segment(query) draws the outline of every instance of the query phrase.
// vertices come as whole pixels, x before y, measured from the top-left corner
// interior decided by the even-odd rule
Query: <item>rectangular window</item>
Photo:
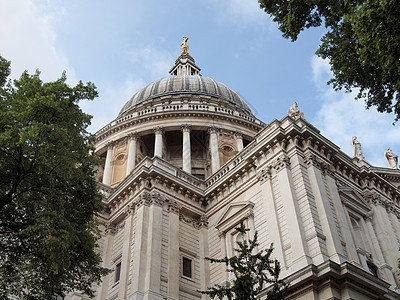
[[[192,278],[192,260],[186,257],[182,257],[182,275],[189,278]]]
[[[118,282],[120,280],[121,266],[121,262],[117,264],[115,268],[115,282]]]

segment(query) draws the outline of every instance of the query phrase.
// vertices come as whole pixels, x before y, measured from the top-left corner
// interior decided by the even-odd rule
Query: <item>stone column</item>
[[[134,168],[135,166],[136,154],[136,150],[137,134],[135,133],[128,135],[129,141],[129,148],[126,171],[126,176],[128,176]]]
[[[160,127],[156,127],[158,128],[154,128],[155,138],[154,155],[155,156],[162,157],[163,143],[163,129]]]
[[[113,153],[113,148],[114,144],[112,143],[108,143],[107,146],[107,152],[104,170],[102,183],[107,184],[105,185],[110,185],[111,173],[111,165]]]
[[[183,134],[183,146],[182,161],[183,171],[184,171],[191,174],[191,152],[190,135],[191,127],[188,125],[184,125],[180,128]]]
[[[237,150],[240,152],[243,148],[244,147],[243,144],[243,139],[242,134],[238,133],[235,133],[235,137],[237,144]]]
[[[179,289],[180,271],[179,267],[180,265],[179,242],[179,215],[181,207],[177,202],[171,200],[169,206],[169,221],[168,260],[168,299],[179,299]]]
[[[214,173],[220,168],[219,155],[218,146],[218,142],[217,129],[214,127],[210,127],[208,133],[209,131],[210,136],[209,145],[211,153],[211,165],[212,173]]]

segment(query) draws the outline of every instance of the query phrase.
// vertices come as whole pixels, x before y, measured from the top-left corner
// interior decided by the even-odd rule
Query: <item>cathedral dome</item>
[[[131,99],[125,104],[119,114],[119,116],[122,116],[134,107],[145,102],[159,97],[186,94],[190,95],[211,96],[228,102],[232,105],[237,106],[250,113],[251,111],[247,104],[240,98],[238,94],[231,90],[227,86],[208,77],[203,77],[199,75],[173,75],[169,77],[160,79],[151,83],[133,95]]]

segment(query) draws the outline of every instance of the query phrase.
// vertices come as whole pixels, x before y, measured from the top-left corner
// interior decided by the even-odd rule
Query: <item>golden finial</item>
[[[182,51],[181,55],[182,54],[188,54],[189,45],[188,47],[187,42],[189,38],[190,37],[183,37],[183,42],[180,44]]]

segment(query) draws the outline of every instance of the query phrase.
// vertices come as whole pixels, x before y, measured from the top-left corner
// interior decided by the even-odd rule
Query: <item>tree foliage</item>
[[[227,271],[234,273],[234,278],[231,283],[220,284],[205,291],[200,292],[208,295],[212,298],[217,297],[222,300],[225,296],[227,299],[250,300],[257,299],[257,296],[267,287],[267,299],[283,299],[288,285],[283,280],[279,279],[280,271],[280,263],[275,259],[271,259],[271,255],[273,251],[273,244],[267,249],[256,252],[258,245],[258,235],[256,231],[253,239],[248,240],[245,238],[246,232],[250,230],[245,228],[242,222],[239,227],[235,228],[242,237],[242,241],[237,241],[237,247],[235,250],[237,254],[229,258],[225,257],[221,259],[207,258],[210,261],[216,263],[224,263],[227,267]]]
[[[322,39],[322,43],[316,53],[320,57],[329,59],[333,77],[328,83],[332,83],[335,90],[344,89],[349,92],[354,88],[358,89],[357,99],[365,99],[367,108],[374,106],[381,112],[395,112],[395,121],[400,120],[400,24],[399,20],[400,12],[400,6],[397,0],[312,0],[308,1],[288,0],[259,0],[260,5],[265,11],[273,16],[273,20],[279,23],[279,29],[283,32],[283,36],[295,41],[302,30],[323,25],[328,29]]]
[[[98,192],[94,176],[94,167],[98,162],[94,155],[90,153],[92,136],[86,130],[92,117],[82,112],[78,105],[79,101],[85,99],[93,100],[98,94],[93,84],[80,82],[74,87],[67,86],[65,72],[57,81],[45,83],[41,81],[38,70],[34,76],[24,72],[18,80],[6,82],[10,71],[9,62],[0,56],[0,299],[7,299],[12,296],[28,299],[50,299],[55,294],[60,294],[73,290],[80,290],[92,296],[91,284],[99,280],[108,271],[101,267],[101,257],[94,251],[99,233],[95,214],[102,210],[101,196]]]

